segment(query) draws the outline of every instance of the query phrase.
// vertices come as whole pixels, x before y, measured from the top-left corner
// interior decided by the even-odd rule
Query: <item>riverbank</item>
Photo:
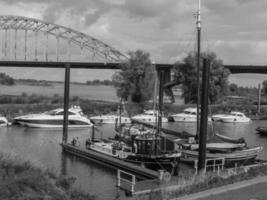
[[[14,157],[0,154],[0,199],[29,199],[52,200],[67,200],[65,199],[74,200],[94,200],[94,197],[72,188],[73,183],[75,182],[75,178],[71,178],[63,176],[58,176],[48,170],[42,170],[34,166],[29,162],[22,161],[21,159]]]
[[[242,167],[234,169],[226,169],[222,171],[218,172],[209,172],[205,174],[196,175],[188,174],[183,174],[178,177],[173,177],[171,182],[160,182],[157,180],[152,181],[157,183],[158,187],[151,190],[151,191],[147,190],[146,193],[139,192],[136,196],[131,197],[130,200],[142,200],[155,199],[153,200],[170,199],[176,200],[181,199],[187,200],[191,199],[197,200],[197,197],[205,199],[208,195],[207,194],[211,189],[214,193],[222,187],[230,188],[234,184],[238,185],[251,181],[253,184],[258,182],[253,180],[257,180],[262,177],[266,177],[264,180],[267,181],[267,168],[266,164],[260,163],[262,164],[257,165]],[[202,196],[197,196],[197,194],[202,194]]]

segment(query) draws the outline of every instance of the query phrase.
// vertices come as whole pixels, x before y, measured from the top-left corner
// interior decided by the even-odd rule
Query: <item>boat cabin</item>
[[[138,154],[153,155],[158,155],[160,152],[161,154],[161,139],[160,137],[150,136],[152,137],[140,136],[136,136],[134,140],[133,148],[137,155]]]
[[[245,115],[243,113],[239,112],[232,111],[231,113],[230,111],[230,115],[231,115],[239,117],[245,117]]]

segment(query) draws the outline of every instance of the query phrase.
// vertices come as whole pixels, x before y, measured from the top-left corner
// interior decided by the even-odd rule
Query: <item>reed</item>
[[[72,188],[75,179],[70,177],[60,176],[55,175],[51,170],[43,170],[35,166],[32,163],[23,161],[23,160],[16,156],[0,154],[0,199],[30,199],[63,200],[67,199],[72,200],[94,200],[95,197]]]

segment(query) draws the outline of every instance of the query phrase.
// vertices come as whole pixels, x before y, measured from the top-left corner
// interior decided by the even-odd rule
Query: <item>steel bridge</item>
[[[74,61],[97,62],[120,62],[123,60],[127,59],[127,56],[103,42],[91,36],[63,26],[50,23],[35,19],[17,16],[0,16],[1,44],[1,52],[0,56],[2,60],[23,61]]]
[[[0,67],[32,67],[55,68],[65,68],[65,82],[64,105],[65,113],[63,141],[67,141],[67,129],[68,117],[67,113],[69,101],[69,94],[70,68],[98,69],[120,69],[118,64],[128,59],[128,56],[103,42],[91,36],[63,26],[54,24],[31,18],[16,16],[0,16]],[[226,65],[224,66],[234,73],[267,73],[267,66]],[[161,76],[161,80],[169,90],[165,90],[171,92],[170,88],[177,83],[171,82],[171,69],[174,65],[164,64],[155,64],[156,68]]]

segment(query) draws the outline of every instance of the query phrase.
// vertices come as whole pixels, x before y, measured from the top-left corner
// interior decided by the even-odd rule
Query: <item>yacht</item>
[[[115,123],[120,121],[122,124],[126,124],[131,123],[131,119],[128,117],[121,116],[121,117],[118,115],[98,115],[100,116],[96,116],[90,117],[90,119],[93,123],[98,124],[115,124]]]
[[[63,126],[64,110],[63,108],[59,108],[57,109],[56,109],[39,114],[32,114],[21,116],[14,118],[14,123],[28,127],[39,128],[62,128]],[[68,109],[68,127],[71,128],[85,128],[93,126],[89,119],[85,116],[84,115],[80,107],[78,106],[74,106]]]
[[[212,120],[214,121],[225,122],[235,122],[233,123],[240,122],[250,122],[251,120],[250,118],[246,117],[244,113],[240,112],[237,112],[234,111],[230,112],[230,114],[217,114],[212,116]]]
[[[0,127],[4,127],[10,125],[7,119],[5,118],[7,117],[0,116]]]
[[[195,108],[188,108],[184,109],[182,113],[179,113],[171,115],[168,118],[168,120],[174,122],[196,122],[197,120],[197,109]],[[211,119],[209,116],[208,121],[211,121]]]
[[[139,114],[132,117],[133,120],[135,120],[148,123],[153,123],[157,122],[157,111],[155,110],[149,110],[145,111],[143,114]],[[168,122],[168,119],[166,117],[162,117],[162,123]]]

